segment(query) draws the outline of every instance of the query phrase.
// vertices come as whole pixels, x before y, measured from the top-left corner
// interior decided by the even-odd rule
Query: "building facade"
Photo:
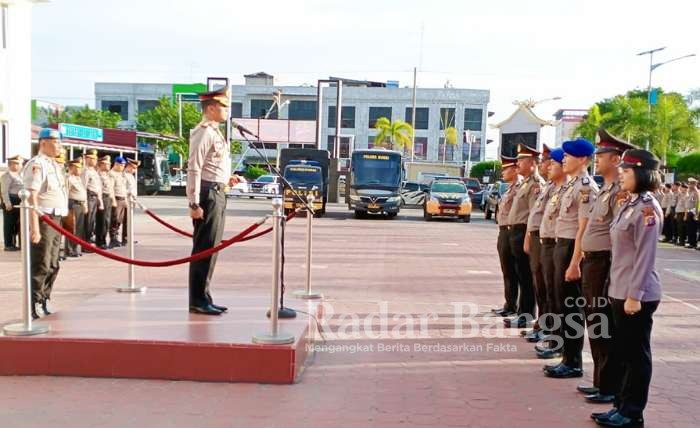
[[[554,113],[555,123],[555,146],[558,147],[565,141],[570,140],[576,137],[574,130],[584,120],[587,110],[583,109],[561,109]]]
[[[446,88],[442,89],[419,88],[417,90],[414,158],[432,161],[442,161],[444,153],[446,161],[463,163],[468,157],[469,145],[463,142],[462,134],[468,129],[476,137],[472,147],[472,162],[483,160],[485,156],[487,107],[490,95],[488,90]],[[412,104],[413,88],[400,88],[394,82],[390,84],[343,79],[341,135],[354,136],[355,149],[373,147],[376,133],[373,125],[380,116],[412,123]],[[231,113],[233,118],[261,118],[297,120],[316,120],[318,110],[317,99],[317,88],[313,86],[275,86],[273,77],[265,73],[245,75],[245,85],[231,85]],[[189,97],[203,88],[195,91],[193,85],[105,83],[95,83],[96,107],[121,113],[126,127],[134,126],[137,113],[149,107],[162,96],[174,96],[177,92]],[[335,135],[335,122],[336,92],[334,87],[323,87],[321,127],[322,125],[321,147],[328,147]],[[456,127],[459,136],[457,146],[442,147],[445,127]],[[276,93],[280,99],[281,108],[276,105],[272,108]]]
[[[4,1],[0,0],[0,168],[5,167],[7,163],[7,158],[18,155],[28,159],[31,155],[31,140],[32,136],[31,117],[31,18],[32,8],[35,1],[23,0]]]

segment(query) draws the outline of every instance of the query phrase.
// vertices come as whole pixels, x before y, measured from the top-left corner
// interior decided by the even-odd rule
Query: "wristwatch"
[[[196,210],[200,208],[199,204],[195,203],[189,203],[189,208],[193,210]]]

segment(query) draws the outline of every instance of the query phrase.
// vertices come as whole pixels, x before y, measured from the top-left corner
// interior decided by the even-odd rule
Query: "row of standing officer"
[[[665,214],[663,229],[664,241],[683,247],[700,250],[698,246],[698,235],[700,231],[698,215],[700,211],[700,192],[698,188],[698,182],[694,177],[690,177],[686,182],[678,182],[666,184],[656,195]]]
[[[651,368],[649,341],[652,317],[660,296],[660,285],[654,266],[656,242],[647,240],[649,236],[658,238],[662,216],[661,208],[650,193],[660,182],[657,159],[648,152],[637,150],[625,141],[600,129],[597,151],[591,142],[580,139],[565,142],[561,149],[547,150],[543,161],[539,162],[540,153],[527,147],[519,147],[517,159],[503,159],[503,177],[510,185],[500,201],[497,218],[499,225],[498,251],[503,272],[506,302],[503,308],[494,312],[502,316],[517,315],[504,321],[507,327],[523,328],[535,319],[533,332],[522,332],[530,342],[539,342],[535,351],[540,358],[563,357],[560,363],[544,367],[545,376],[556,378],[582,377],[583,330],[587,326],[594,365],[593,386],[578,386],[590,403],[614,403],[613,411],[593,415],[599,424],[613,426],[632,426],[641,420],[648,390]],[[587,171],[588,163],[595,152],[597,170],[606,182],[600,190]],[[620,181],[620,173],[629,176],[623,186]],[[538,312],[535,318],[533,301],[537,302]],[[549,178],[545,185],[540,175]]]

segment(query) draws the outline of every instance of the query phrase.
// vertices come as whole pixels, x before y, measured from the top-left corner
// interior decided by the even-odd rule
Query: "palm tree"
[[[448,117],[448,113],[446,111],[443,118],[441,116],[442,127],[444,130],[443,157],[443,164],[446,160],[446,149],[447,145],[457,145],[458,139],[458,132],[454,125],[454,114],[451,121]]]
[[[575,128],[574,133],[587,139],[593,141],[599,128],[603,127],[603,122],[609,119],[611,113],[601,113],[600,107],[598,104],[594,104],[589,110],[583,121]]]
[[[402,149],[405,147],[412,148],[413,127],[408,123],[402,120],[398,120],[391,122],[387,117],[381,117],[376,120],[375,127],[377,133],[375,137],[375,145],[382,145],[387,141],[389,144],[389,148],[393,150],[395,143],[397,147]]]

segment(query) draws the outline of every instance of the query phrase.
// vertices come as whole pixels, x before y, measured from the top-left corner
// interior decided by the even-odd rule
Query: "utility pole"
[[[415,161],[414,160],[415,148],[415,137],[416,115],[417,81],[417,67],[414,67],[413,80],[412,108],[412,127],[413,129],[411,147],[411,162]]]

